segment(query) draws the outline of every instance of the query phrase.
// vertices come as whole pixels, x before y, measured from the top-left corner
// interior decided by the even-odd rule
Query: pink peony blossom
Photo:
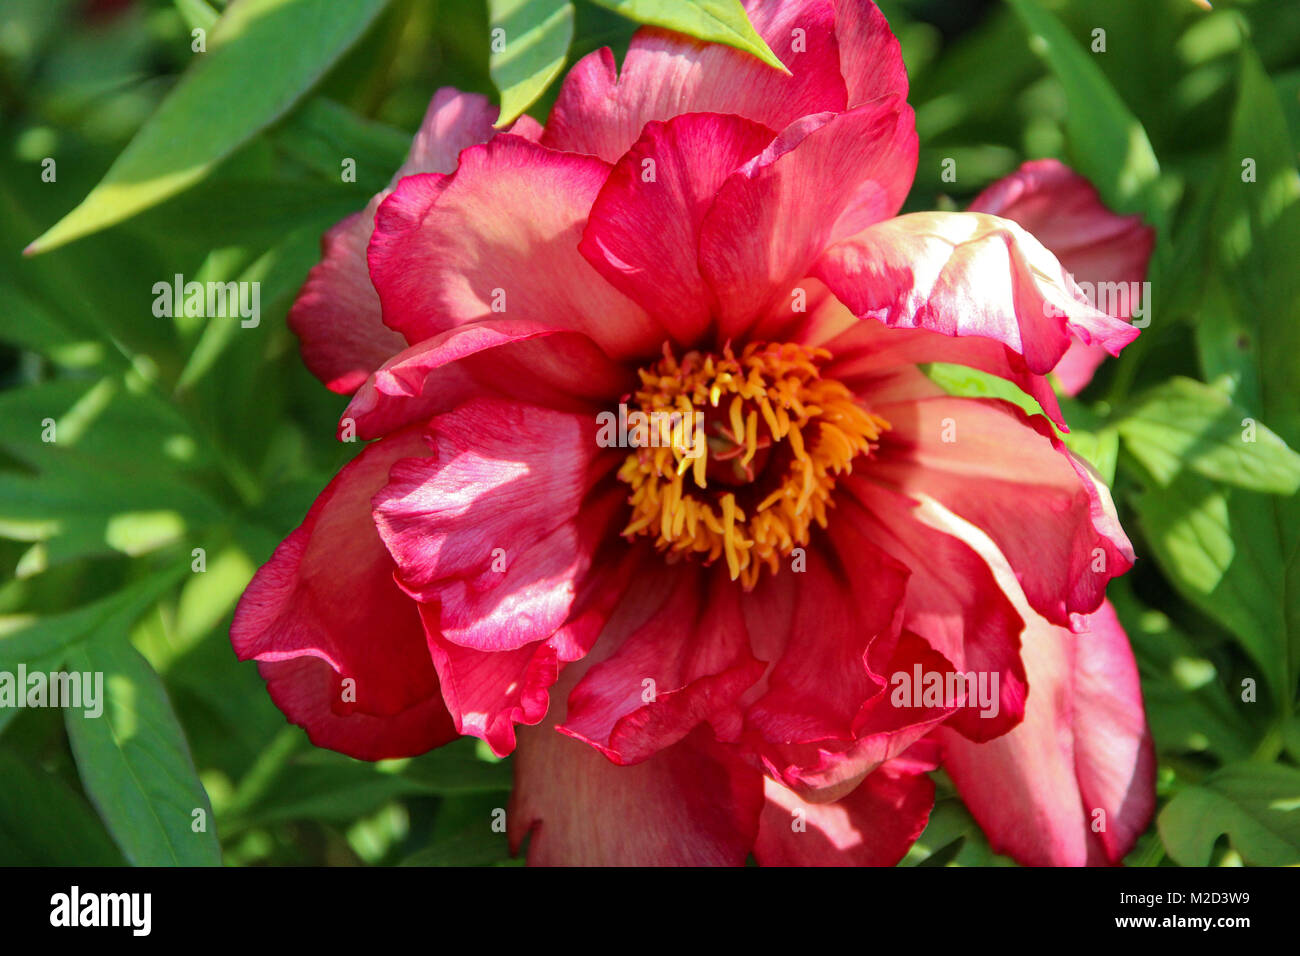
[[[1103,210],[1086,184],[1059,166],[1032,165],[983,195],[972,212],[898,214],[915,172],[917,141],[898,44],[871,2],[793,0],[749,5],[754,24],[789,68],[788,76],[736,51],[652,28],[638,31],[620,72],[606,49],[575,65],[544,129],[527,119],[495,136],[485,98],[440,90],[392,187],[332,230],[290,316],[308,366],[332,389],[352,396],[339,428],[371,442],[341,471],[249,585],[231,627],[238,656],[257,660],[275,703],[318,744],[366,759],[418,754],[463,734],[484,738],[497,754],[516,753],[509,835],[541,864],[823,864],[893,864],[925,828],[935,792],[928,772],[942,763],[995,848],[1029,864],[1117,863],[1154,809],[1154,762],[1131,651],[1104,591],[1135,559],[1104,487],[1061,443],[1048,420],[998,400],[950,397],[931,383],[917,363],[959,362],[1012,380],[1064,426],[1047,376],[1074,347],[1119,351],[1138,330],[1090,305],[1066,268],[1127,269],[1150,252],[1149,234]],[[699,416],[707,442],[603,441],[598,423],[621,411]],[[1121,243],[1129,265],[1108,261],[1109,243]]]

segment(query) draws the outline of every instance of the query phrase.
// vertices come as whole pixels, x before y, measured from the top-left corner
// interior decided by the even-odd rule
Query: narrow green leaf
[[[306,272],[319,258],[319,235],[316,229],[298,230],[249,265],[235,280],[240,283],[256,283],[259,290],[260,323],[279,297],[296,289]],[[246,328],[238,317],[209,319],[179,377],[176,386],[178,391],[191,388],[211,370],[238,334],[251,332],[252,326]]]
[[[1218,389],[1187,378],[1175,377],[1147,393],[1117,425],[1127,447],[1161,485],[1167,485],[1185,468],[1220,482],[1259,491],[1290,495],[1300,488],[1300,456]]]
[[[242,144],[288,111],[361,34],[385,4],[387,0],[356,0],[343,4],[330,0],[242,0],[232,4],[213,27],[204,53],[197,53],[195,62],[82,203],[29,246],[27,253],[44,252],[119,222],[195,184]]]
[[[702,40],[724,44],[751,54],[771,66],[783,72],[789,71],[753,27],[740,0],[695,0],[686,4],[676,0],[592,0],[598,4],[637,22],[661,27],[695,37]]]
[[[1158,829],[1171,858],[1185,866],[1208,866],[1215,843],[1221,835],[1227,834],[1233,847],[1247,865],[1290,866],[1300,864],[1300,770],[1278,764],[1244,763],[1224,767],[1200,784],[1178,792],[1158,816]]]
[[[1067,100],[1066,126],[1072,158],[1077,169],[1097,186],[1108,203],[1125,212],[1141,212],[1163,232],[1165,216],[1156,188],[1160,173],[1159,164],[1143,127],[1120,98],[1101,69],[1059,19],[1034,0],[1007,0],[1030,32],[1030,45],[1061,83]]]
[[[190,30],[201,29],[210,30],[218,18],[218,13],[204,0],[174,0],[175,6]]]
[[[1218,180],[1211,236],[1212,310],[1203,311],[1198,318],[1201,327],[1222,325],[1223,333],[1211,329],[1197,334],[1205,377],[1225,376],[1236,385],[1234,399],[1266,422],[1292,449],[1300,449],[1300,268],[1300,178],[1296,153],[1277,94],[1250,42],[1243,39],[1239,62],[1237,102]],[[1282,497],[1233,496],[1234,539],[1240,549],[1257,555],[1259,572],[1273,593],[1274,639],[1288,648],[1289,681],[1282,699],[1287,709],[1300,671],[1300,494]]]
[[[188,560],[170,568],[158,571],[109,597],[61,614],[21,621],[0,631],[0,667],[44,658],[70,648],[94,634],[124,632],[148,609],[170,590],[189,569]]]
[[[109,635],[71,650],[66,661],[68,669],[103,674],[105,699],[102,717],[87,716],[82,709],[65,710],[65,723],[84,787],[128,861],[135,865],[220,865],[221,858],[211,806],[195,770],[189,748],[160,678],[124,635]]]
[[[488,0],[490,19],[490,75],[500,94],[502,106],[495,126],[502,127],[514,121],[543,93],[562,71],[573,35],[574,10],[568,0]]]
[[[360,116],[341,104],[322,97],[316,97],[301,105],[273,134],[274,144],[320,174],[338,182],[342,177],[344,159],[355,161],[356,184],[365,199],[384,188],[403,162],[411,143],[410,133]]]
[[[7,751],[0,750],[0,778],[5,782],[0,788],[0,866],[120,866],[124,861],[100,822],[82,797],[60,779]]]
[[[509,842],[503,833],[494,833],[485,824],[438,839],[401,861],[400,865],[406,867],[442,867],[485,866],[510,861]]]

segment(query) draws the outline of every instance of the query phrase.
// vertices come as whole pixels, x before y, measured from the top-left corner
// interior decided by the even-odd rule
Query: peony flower
[[[1027,863],[1116,863],[1132,845],[1153,811],[1153,760],[1132,655],[1104,591],[1135,559],[1103,484],[1062,445],[1048,418],[1065,428],[1047,377],[1074,342],[1117,353],[1138,330],[1092,306],[1059,259],[1024,227],[990,212],[898,214],[915,172],[917,141],[898,44],[872,3],[794,0],[750,5],[752,21],[790,70],[784,75],[739,52],[652,28],[638,31],[620,71],[606,49],[575,64],[544,129],[528,119],[494,135],[483,97],[439,91],[394,185],[332,231],[289,317],[310,369],[350,399],[339,433],[368,441],[249,584],[231,626],[237,655],[256,660],[275,703],[319,745],[366,759],[417,754],[466,734],[516,756],[509,836],[541,864],[882,864],[896,863],[925,827],[935,791],[929,772],[942,763],[995,847]],[[1038,399],[1048,419],[997,400],[947,396],[917,368],[932,361],[962,363],[1007,378]],[[1010,213],[1024,211],[1007,185],[980,203]],[[1111,220],[1093,208],[1083,220],[1101,237]]]

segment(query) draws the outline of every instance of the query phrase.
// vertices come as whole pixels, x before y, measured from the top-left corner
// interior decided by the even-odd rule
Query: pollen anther
[[[631,519],[623,531],[624,536],[651,535],[659,549],[673,554],[697,556],[708,564],[723,558],[732,578],[752,589],[764,567],[777,573],[783,556],[808,543],[813,523],[825,528],[837,475],[851,472],[854,458],[870,455],[889,422],[865,410],[841,382],[820,377],[819,366],[831,357],[829,351],[792,344],[750,343],[737,356],[728,344],[719,355],[690,352],[678,361],[666,344],[662,361],[639,372],[641,386],[634,398],[644,412],[666,411],[702,415],[705,440],[673,441],[632,451],[617,474],[630,488]]]

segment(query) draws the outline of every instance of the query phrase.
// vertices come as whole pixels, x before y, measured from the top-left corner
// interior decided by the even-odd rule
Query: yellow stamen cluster
[[[676,413],[689,422],[698,411],[707,423],[705,440],[675,441],[636,449],[621,466],[618,477],[631,487],[632,518],[623,535],[653,535],[660,550],[702,556],[706,564],[725,556],[731,578],[752,589],[764,565],[776,573],[782,557],[808,542],[812,522],[824,528],[836,475],[850,471],[855,456],[869,454],[888,422],[858,406],[851,392],[839,382],[819,377],[818,363],[830,357],[827,351],[793,344],[751,343],[737,357],[728,345],[720,355],[690,352],[679,363],[666,345],[664,359],[639,373],[642,388],[634,396],[642,412]],[[710,473],[720,469],[729,478],[709,488]]]

